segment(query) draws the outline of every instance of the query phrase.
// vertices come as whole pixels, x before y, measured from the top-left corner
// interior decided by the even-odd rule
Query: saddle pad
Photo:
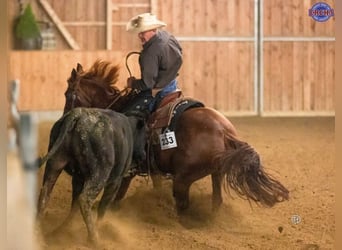
[[[186,98],[182,97],[183,98],[178,98],[173,101],[168,103],[160,108],[157,109],[152,115],[148,123],[150,128],[155,129],[168,127],[170,129],[169,130],[173,131],[176,123],[180,115],[186,110],[190,108],[197,107],[204,107],[204,104],[196,100],[190,98]]]

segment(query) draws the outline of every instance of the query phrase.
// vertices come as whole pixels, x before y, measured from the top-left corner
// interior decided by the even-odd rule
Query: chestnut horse
[[[288,200],[289,192],[280,182],[266,173],[261,163],[258,153],[247,143],[239,140],[235,127],[229,120],[216,110],[206,107],[199,107],[186,110],[180,117],[175,127],[175,136],[177,143],[177,147],[161,150],[159,145],[153,147],[153,153],[156,165],[161,172],[171,174],[173,178],[173,193],[178,214],[189,207],[189,191],[192,183],[210,174],[212,181],[212,204],[213,210],[218,209],[222,203],[222,195],[221,190],[223,183],[226,190],[232,189],[241,197],[250,200],[267,207],[272,207],[278,202]],[[66,99],[65,112],[76,107],[86,107],[109,108],[120,112],[134,100],[135,91],[126,88],[122,92],[116,85],[119,67],[111,65],[108,61],[96,61],[88,71],[84,71],[81,65],[77,63],[77,68],[72,70],[68,83],[68,87],[65,93]],[[120,192],[116,200],[123,198],[131,179],[127,179],[122,185]]]

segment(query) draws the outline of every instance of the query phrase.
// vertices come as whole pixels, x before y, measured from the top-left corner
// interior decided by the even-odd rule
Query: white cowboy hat
[[[138,33],[154,29],[159,28],[166,26],[166,23],[163,22],[157,19],[156,16],[150,13],[144,13],[139,15],[138,15],[130,19],[126,26],[126,31],[137,33]]]

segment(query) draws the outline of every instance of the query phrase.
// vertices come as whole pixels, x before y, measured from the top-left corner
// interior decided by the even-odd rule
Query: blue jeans
[[[154,106],[158,103],[168,94],[175,91],[177,88],[177,80],[175,79],[170,82],[170,83],[157,93],[153,100],[149,103],[149,111],[152,112],[156,107]]]

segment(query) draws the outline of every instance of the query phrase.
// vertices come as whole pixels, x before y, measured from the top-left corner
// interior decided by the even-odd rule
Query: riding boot
[[[142,176],[147,176],[149,175],[148,170],[147,164],[144,164],[140,165],[139,170],[139,174],[137,175]]]

